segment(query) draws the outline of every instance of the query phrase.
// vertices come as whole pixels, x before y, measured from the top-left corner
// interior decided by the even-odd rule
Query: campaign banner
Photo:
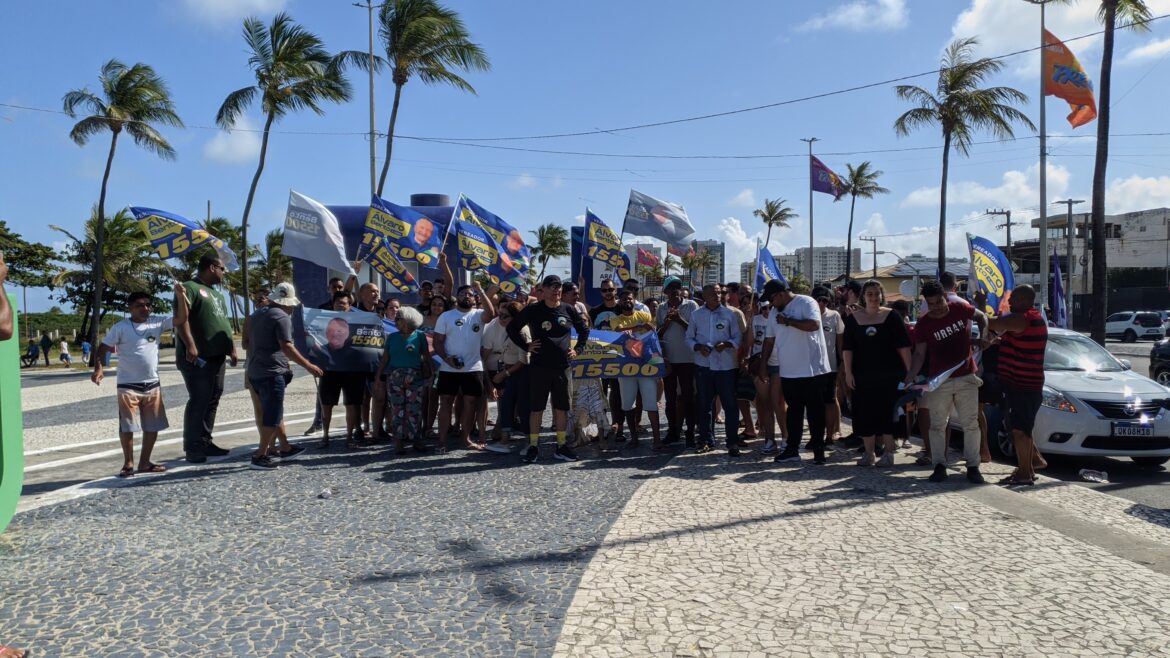
[[[346,372],[375,372],[383,351],[385,340],[385,331],[382,318],[376,314],[360,311],[342,312],[308,308],[302,308],[302,317],[307,347],[306,358],[315,365],[326,371]]]
[[[642,339],[623,332],[590,330],[586,347],[578,353],[571,363],[573,377],[578,379],[644,377],[660,378],[665,376],[665,364],[657,335],[650,331]],[[574,331],[573,340],[577,337]]]
[[[416,261],[426,267],[436,267],[439,251],[442,247],[444,228],[438,225],[430,218],[409,208],[400,206],[384,200],[375,195],[372,200],[365,224],[365,232],[381,237],[389,248],[400,261]]]
[[[476,224],[485,230],[501,247],[517,271],[524,275],[530,267],[532,258],[530,249],[525,243],[519,230],[509,224],[501,218],[480,206],[465,196],[461,194],[454,213],[460,219]]]
[[[684,208],[674,203],[663,201],[631,189],[627,210],[623,225],[623,233],[656,238],[677,246],[686,246],[696,232]]]
[[[772,253],[761,246],[757,252],[757,266],[755,276],[755,287],[757,292],[762,292],[764,287],[768,281],[774,280],[778,280],[787,287],[788,283],[780,268],[776,262]]]
[[[621,240],[617,234],[587,208],[584,238],[585,257],[604,262],[610,270],[610,276],[619,286],[632,277],[633,267],[628,254],[624,251]]]
[[[387,246],[385,240],[367,231],[363,236],[362,247],[358,249],[363,255],[363,259],[370,264],[372,268],[380,274],[398,291],[402,293],[416,293],[421,290],[415,277],[402,263]]]
[[[346,257],[342,235],[336,216],[323,205],[311,198],[291,190],[285,220],[282,247],[282,253],[286,256],[300,258],[325,268],[354,275],[353,267]]]
[[[468,271],[481,271],[506,294],[512,294],[525,285],[525,275],[518,270],[507,254],[485,229],[473,222],[463,220],[456,215],[451,219],[450,230],[455,234],[461,266]]]
[[[987,296],[986,305],[983,311],[993,317],[1009,313],[1008,299],[1014,286],[1014,274],[1010,262],[999,248],[992,241],[967,233],[970,255],[970,271],[969,288],[972,279],[976,284],[976,290],[985,291]]]
[[[156,209],[141,207],[131,207],[130,209],[144,231],[157,254],[164,260],[178,256],[190,250],[204,245],[211,246],[227,269],[235,272],[239,267],[236,256],[224,241],[212,235],[192,221],[181,216]]]
[[[820,192],[833,195],[836,200],[845,194],[847,189],[842,179],[815,156],[810,156],[810,183],[812,191]]]
[[[1096,103],[1091,82],[1086,72],[1075,56],[1062,41],[1046,30],[1042,33],[1044,43],[1042,73],[1044,80],[1044,93],[1065,100],[1069,105],[1071,112],[1066,118],[1074,129],[1092,121],[1097,117]]]

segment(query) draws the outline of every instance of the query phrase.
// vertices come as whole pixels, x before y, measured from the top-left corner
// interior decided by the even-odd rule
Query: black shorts
[[[830,372],[822,375],[818,376],[818,381],[822,388],[822,396],[826,404],[830,404],[837,400],[837,386],[838,372]]]
[[[467,397],[482,397],[484,393],[483,378],[483,371],[461,372],[450,372],[444,371],[439,373],[437,388],[439,394],[443,396],[455,396],[461,394]]]
[[[1041,406],[1043,393],[1039,391],[1020,391],[1004,389],[1004,401],[1008,408],[1008,416],[1010,429],[1024,433],[1031,436],[1034,428],[1035,418]]]
[[[530,410],[535,411],[543,411],[551,395],[553,409],[567,412],[570,408],[569,388],[566,370],[558,368],[549,368],[537,366],[529,366],[529,396]]]
[[[320,380],[319,394],[322,405],[331,406],[336,406],[343,391],[345,406],[361,405],[364,398],[367,373],[357,372],[343,372],[325,371]]]

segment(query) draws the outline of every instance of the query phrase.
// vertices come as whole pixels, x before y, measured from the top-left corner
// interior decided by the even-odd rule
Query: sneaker
[[[201,453],[187,452],[185,454],[185,459],[188,463],[197,464],[205,463],[207,460],[207,456]]]
[[[695,449],[697,454],[704,454],[709,453],[713,451],[713,448],[710,444],[705,443],[697,445],[699,446]]]
[[[877,460],[876,465],[879,467],[892,467],[894,464],[894,456],[892,452],[886,452]]]
[[[310,425],[303,434],[303,436],[309,436],[318,432],[322,431],[322,424],[318,422]]]
[[[798,452],[785,452],[777,455],[773,461],[777,463],[798,463],[803,461]]]
[[[573,462],[579,460],[574,450],[566,445],[558,446],[554,454],[554,458],[563,461]]]
[[[523,459],[526,463],[536,463],[539,457],[539,449],[535,446],[530,445],[527,449],[524,454]]]
[[[939,464],[934,467],[933,473],[928,478],[930,482],[938,483],[946,480],[948,474],[946,466],[942,464]]]
[[[768,439],[770,440],[766,440],[764,444],[760,450],[760,453],[765,455],[774,454],[778,453],[779,449],[774,440]]]
[[[507,454],[512,452],[511,444],[500,442],[491,442],[485,445],[485,450],[496,453],[503,454]]]
[[[267,456],[253,456],[251,459],[250,468],[254,470],[271,471],[277,469],[277,464],[271,457],[266,455]]]
[[[204,450],[205,455],[211,457],[221,457],[229,454],[230,450],[215,445],[211,440],[205,441]]]
[[[295,445],[290,445],[290,448],[287,452],[279,451],[275,454],[275,457],[281,460],[289,460],[295,458],[306,450],[303,446]]]
[[[969,482],[973,484],[984,484],[985,480],[978,467],[969,467],[966,471],[966,477]]]

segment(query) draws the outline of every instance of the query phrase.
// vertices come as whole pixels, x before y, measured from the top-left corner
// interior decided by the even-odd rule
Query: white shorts
[[[145,392],[127,388],[117,388],[117,398],[119,413],[119,431],[132,433],[137,431],[156,432],[169,428],[169,424],[166,414],[162,396],[161,387],[156,387]],[[135,413],[136,409],[141,420],[141,428],[136,422]]]
[[[625,377],[618,379],[623,411],[630,411],[635,408],[638,394],[641,394],[644,409],[657,411],[657,403],[658,379],[651,377]]]

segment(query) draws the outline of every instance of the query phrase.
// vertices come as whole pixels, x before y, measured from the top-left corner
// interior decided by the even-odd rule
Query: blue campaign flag
[[[456,215],[461,219],[478,225],[482,228],[502,247],[516,269],[522,273],[526,273],[531,263],[531,251],[525,243],[519,230],[509,224],[501,218],[480,206],[462,194],[456,208]]]
[[[627,280],[631,278],[634,268],[628,254],[624,251],[620,237],[598,217],[587,208],[583,243],[586,257],[605,263],[608,267],[612,268],[611,277],[620,287]]]
[[[788,283],[785,277],[776,262],[773,255],[767,250],[760,247],[757,253],[757,265],[755,277],[755,287],[757,292],[762,291],[766,283],[771,280],[778,280],[787,287]]]
[[[365,223],[365,235],[362,243],[369,245],[373,242],[368,236],[380,237],[400,261],[416,261],[425,267],[436,267],[439,252],[442,247],[445,228],[435,223],[432,219],[410,208],[396,205],[374,195]]]
[[[505,251],[483,227],[473,222],[461,219],[459,205],[457,205],[450,224],[450,230],[456,238],[462,267],[468,271],[483,270],[492,282],[500,287],[504,293],[511,294],[524,285],[525,275],[515,265]],[[460,205],[465,200],[461,198]]]
[[[212,235],[192,221],[178,215],[150,208],[140,207],[130,207],[131,211],[140,224],[156,252],[163,259],[173,258],[200,246],[211,246],[228,270],[235,271],[239,269],[236,256],[224,241]]]
[[[981,310],[994,317],[1008,313],[1008,301],[1011,291],[1014,287],[1014,275],[1010,262],[993,241],[967,233],[971,262],[968,286],[975,285],[971,292],[982,290],[987,294],[986,306]]]

